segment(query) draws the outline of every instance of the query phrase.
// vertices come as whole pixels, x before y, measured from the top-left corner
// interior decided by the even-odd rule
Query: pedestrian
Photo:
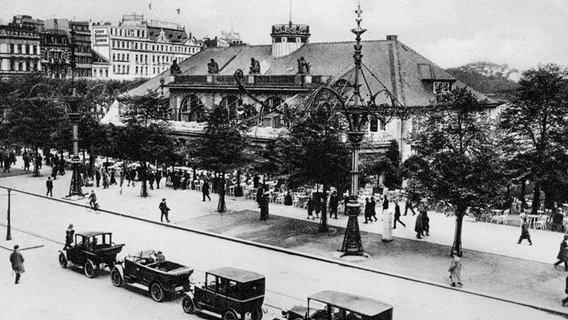
[[[53,180],[52,182],[51,177],[48,177],[48,180],[46,182],[47,191],[46,196],[51,195],[49,196],[53,197],[52,193],[53,187]]]
[[[67,231],[66,229],[65,244],[64,249],[70,247],[73,242],[73,237],[75,232],[73,229],[73,224],[69,224]]]
[[[269,192],[265,192],[261,197],[260,208],[260,219],[261,221],[265,221],[268,219],[269,213]]]
[[[375,222],[379,220],[377,218],[376,215],[376,202],[374,197],[371,197],[370,200],[370,219],[374,219]],[[384,212],[384,209],[383,210]]]
[[[387,196],[385,195],[383,198],[382,209],[382,213],[389,208],[389,201]]]
[[[52,165],[52,170],[51,175],[54,181],[55,180],[56,180],[57,173],[58,169],[57,171],[57,165],[55,164]]]
[[[15,284],[18,284],[21,276],[21,274],[25,272],[25,269],[23,264],[24,262],[24,258],[20,252],[18,250],[19,246],[15,245],[13,251],[10,256],[10,261],[12,265],[12,269],[16,274],[15,280]]]
[[[415,226],[416,238],[418,239],[422,239],[423,229],[423,223],[422,214],[420,211],[416,218]]]
[[[264,188],[263,186],[259,186],[257,189],[256,196],[255,194],[255,199],[257,203],[259,208],[261,207],[262,198],[264,193]]]
[[[307,206],[307,215],[308,213],[307,219],[313,218],[311,219],[314,220],[313,214],[314,206],[314,205],[312,197],[309,197],[306,204]]]
[[[565,293],[568,294],[568,275],[565,280]],[[564,307],[568,306],[568,295],[566,298],[562,300],[562,304]]]
[[[148,174],[148,179],[150,190],[153,190],[154,189],[153,184],[154,184],[155,176],[154,172],[151,169]]]
[[[370,220],[372,223],[371,214],[371,205],[368,197],[366,197],[365,200],[364,212],[365,222],[363,223],[367,224]]]
[[[110,185],[115,185],[117,184],[115,174],[116,176],[116,171],[113,167],[113,169],[111,169],[110,178]]]
[[[396,229],[396,225],[397,221],[405,227],[407,226],[400,220],[401,213],[400,211],[400,207],[397,200],[396,202],[395,200],[395,207],[394,220],[394,224],[393,229]]]
[[[157,170],[156,175],[155,173],[156,188],[159,189],[160,187],[160,183],[162,176],[162,174],[160,170]]]
[[[9,174],[10,170],[11,164],[10,158],[5,158],[4,161],[4,167],[3,172],[8,172]]]
[[[411,199],[407,198],[405,206],[405,211],[403,215],[406,216],[408,212],[408,210],[411,210],[413,214],[413,216],[416,215],[416,214],[412,205]]]
[[[330,197],[329,203],[330,217],[331,218],[334,216],[335,219],[338,219],[337,216],[339,201],[336,191],[333,191]]]
[[[561,242],[559,251],[557,257],[558,261],[554,264],[555,267],[564,262],[565,271],[568,271],[568,244],[567,242],[568,238],[568,234],[564,234],[563,241]]]
[[[132,169],[130,171],[130,179],[132,182],[132,187],[135,187],[135,183],[136,175],[137,174],[136,170]]]
[[[428,216],[427,211],[425,208],[421,213],[422,214],[423,228],[423,237],[425,232],[426,237],[427,236],[429,236],[429,222],[430,220]]]
[[[170,222],[168,215],[170,210],[166,203],[166,199],[164,198],[163,197],[161,204],[160,202],[159,208],[161,212],[161,222],[163,222],[163,218],[165,217],[167,222]]]
[[[521,233],[520,237],[518,241],[518,244],[521,244],[522,240],[527,239],[529,243],[529,245],[532,245],[532,243],[529,231],[529,225],[527,221],[526,216],[521,222]]]
[[[454,287],[457,285],[462,286],[461,278],[461,274],[462,264],[461,259],[456,252],[452,251],[452,257],[448,271],[450,272],[451,286]]]
[[[100,169],[96,169],[95,174],[96,186],[97,188],[100,187],[101,176]]]
[[[102,180],[103,178],[103,189],[107,189],[109,186],[109,175],[108,168],[103,171]]]
[[[89,200],[89,204],[91,208],[92,209],[96,210],[98,209],[97,198],[95,192],[94,194],[94,190],[91,190],[91,192],[88,198]]]
[[[318,192],[317,191],[314,195],[314,204],[315,218],[318,218],[319,220],[319,215],[322,209],[322,195]]]
[[[202,187],[202,201],[205,201],[206,196],[211,202],[211,199],[209,195],[209,183],[207,179],[205,179],[203,184]]]

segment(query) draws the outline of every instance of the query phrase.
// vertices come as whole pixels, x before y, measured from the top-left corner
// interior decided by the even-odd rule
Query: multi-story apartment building
[[[81,77],[92,77],[93,71],[92,72],[93,66],[91,43],[91,34],[88,21],[69,21],[70,32],[73,31],[72,38],[76,64],[76,76]]]
[[[40,56],[40,37],[35,26],[37,20],[33,20],[30,16],[16,16],[10,24],[6,25],[0,25],[0,77],[16,76],[41,69]]]
[[[169,71],[169,67],[174,60],[180,62],[199,52],[201,48],[185,30],[185,28],[177,24],[153,20],[146,21],[142,15],[124,15],[122,21],[116,26],[108,22],[102,23],[92,23],[91,28],[92,49],[105,58],[110,62],[109,73],[109,78],[116,79],[132,79],[140,77],[151,78],[165,71]]]

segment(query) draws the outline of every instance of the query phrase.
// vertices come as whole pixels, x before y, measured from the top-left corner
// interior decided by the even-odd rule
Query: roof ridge
[[[354,40],[344,40],[342,41],[332,41],[314,42],[310,42],[306,44],[328,44],[347,43],[353,43],[356,41]],[[370,40],[362,40],[361,42],[365,43],[374,42],[381,42],[392,41],[394,40],[378,39],[372,39]]]

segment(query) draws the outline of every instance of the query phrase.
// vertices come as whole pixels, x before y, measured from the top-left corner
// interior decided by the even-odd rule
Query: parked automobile
[[[128,256],[121,263],[117,263],[111,273],[111,281],[115,287],[120,287],[126,284],[137,286],[149,291],[153,300],[160,303],[170,296],[182,293],[190,289],[190,277],[193,272],[193,269],[177,263],[163,259],[162,260],[155,250],[144,250]]]
[[[312,295],[307,298],[307,307],[301,306],[294,306],[289,310],[283,310],[282,314],[285,319],[292,320],[388,320],[392,320],[393,307],[385,303],[373,299],[336,291],[327,290]]]
[[[112,232],[83,232],[74,234],[74,242],[70,246],[59,251],[59,263],[62,268],[66,268],[69,263],[83,267],[84,274],[89,278],[97,277],[98,271],[106,267],[112,270],[116,261],[117,254],[121,251],[124,244],[114,244],[112,241]]]
[[[263,275],[253,272],[230,267],[224,267],[210,270],[205,273],[205,281],[201,286],[197,285],[192,287],[190,291],[186,293],[182,300],[182,305],[184,312],[191,314],[196,312],[209,313],[218,316],[222,316],[222,320],[261,320],[263,315],[262,307],[265,293],[265,278]]]

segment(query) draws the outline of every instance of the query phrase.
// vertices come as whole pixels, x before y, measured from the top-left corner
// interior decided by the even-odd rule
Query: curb
[[[356,269],[382,275],[414,282],[473,295],[518,305],[562,316],[568,317],[568,311],[535,305],[530,304],[526,302],[495,296],[484,292],[454,288],[443,284],[405,275],[387,272],[374,268],[362,266],[347,262],[334,260],[297,251],[251,241],[227,236],[221,235],[206,231],[168,224],[126,214],[104,209],[100,209],[97,211],[132,219],[161,226],[198,234],[247,245],[296,256]],[[1,189],[8,189],[28,195],[64,203],[84,208],[90,208],[88,206],[67,200],[49,197],[17,189],[0,186]]]

